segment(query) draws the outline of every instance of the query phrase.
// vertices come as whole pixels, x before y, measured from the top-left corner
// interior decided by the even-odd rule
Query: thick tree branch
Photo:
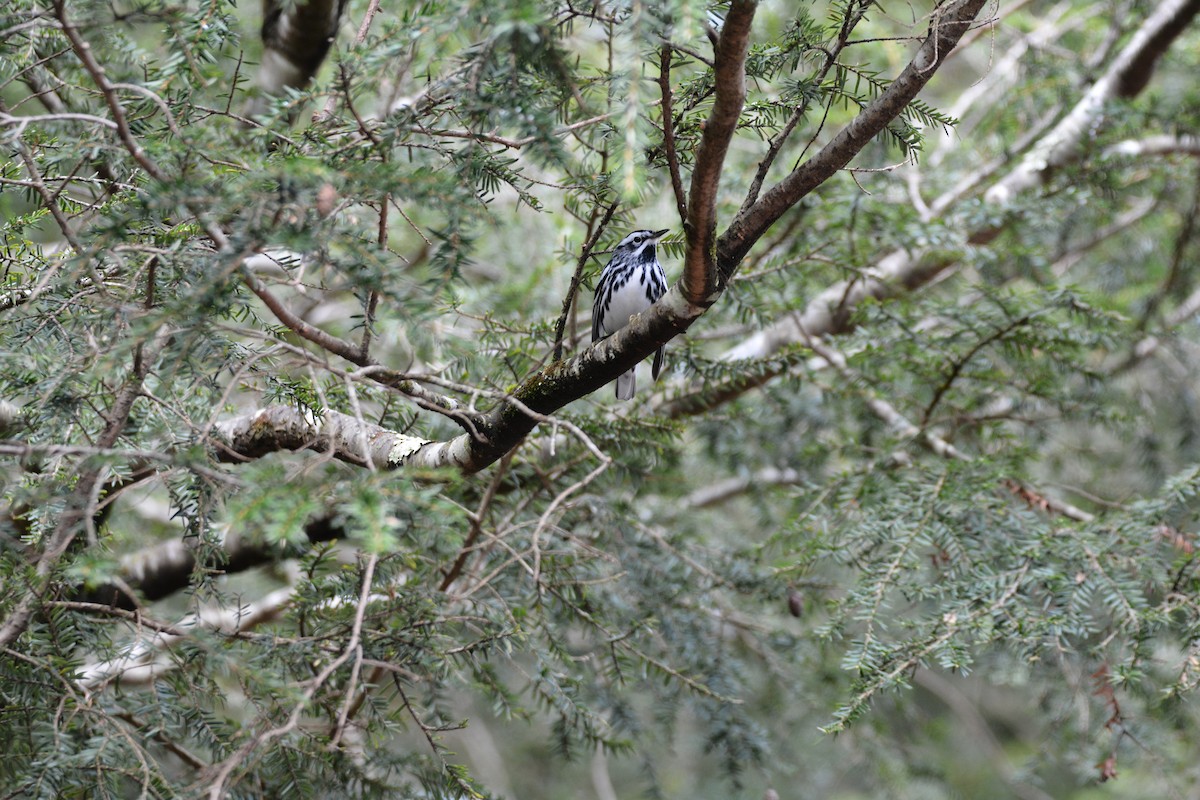
[[[680,289],[689,303],[705,307],[711,304],[724,285],[718,283],[717,263],[715,257],[716,199],[726,154],[736,128],[745,98],[745,82],[744,65],[756,3],[736,0],[732,4],[715,46],[714,68],[716,92],[714,105],[704,127],[691,179],[686,224],[687,250]]]
[[[101,586],[89,588],[79,586],[70,594],[72,601],[99,605],[132,611],[138,608],[141,600],[151,602],[165,598],[188,587],[197,562],[193,550],[180,539],[172,539],[122,558],[118,580]],[[224,561],[218,566],[226,574],[238,573],[288,558],[299,554],[274,546],[232,535],[223,543]],[[345,536],[345,531],[333,516],[323,516],[311,520],[304,525],[304,535],[310,545],[341,539]]]
[[[677,283],[650,310],[634,317],[628,325],[569,360],[554,362],[528,378],[509,395],[502,397],[494,410],[475,419],[477,434],[465,434],[446,441],[431,441],[389,430],[328,409],[319,418],[286,406],[272,406],[218,423],[219,457],[229,463],[261,457],[274,451],[307,449],[332,454],[335,458],[357,465],[372,464],[378,469],[455,467],[467,473],[478,472],[512,450],[536,425],[563,406],[606,385],[676,335],[686,330],[706,309],[686,301]]]
[[[935,254],[897,250],[885,256],[862,275],[833,285],[811,298],[803,311],[786,315],[724,355],[729,360],[766,357],[809,336],[820,336],[843,331],[857,305],[867,298],[881,298],[913,290],[934,279],[957,262],[956,257],[941,250]],[[1124,78],[1124,71],[1154,63],[1142,50],[1152,50],[1159,54],[1169,43],[1159,31],[1182,32],[1182,16],[1190,20],[1200,9],[1200,0],[1172,0],[1150,16],[1104,74],[1063,120],[1051,129],[1019,164],[984,195],[987,202],[998,203],[1012,199],[1012,192],[1038,187],[1048,167],[1045,157],[1053,153],[1062,165],[1069,154],[1076,159],[1083,154],[1085,142],[1094,134],[1097,117],[1106,102],[1116,98],[1116,87],[1139,85]],[[967,233],[965,244],[973,247],[987,244],[1002,232],[1004,224],[987,223]],[[727,397],[763,384],[787,368],[783,366],[758,372],[754,380],[723,394]],[[944,213],[954,205],[938,201],[930,206],[935,212]],[[695,413],[703,407],[692,401],[686,409],[671,409],[680,413]]]
[[[1103,155],[1107,158],[1130,158],[1144,156],[1154,156],[1179,155],[1200,156],[1200,136],[1192,134],[1175,135],[1157,135],[1139,139],[1128,139],[1105,148]]]
[[[217,449],[218,458],[228,462],[236,462],[257,458],[272,452],[307,449],[328,453],[340,460],[359,466],[371,465],[378,469],[394,469],[410,463],[410,457],[432,442],[359,421],[355,416],[327,410],[319,418],[291,407],[275,405],[218,423],[215,430],[222,446]]]
[[[930,32],[904,71],[873,101],[819,152],[780,181],[751,206],[738,215],[717,242],[717,259],[722,276],[727,279],[766,230],[801,199],[843,167],[905,109],[937,71],[943,61],[970,27],[987,0],[958,0],[935,11]]]

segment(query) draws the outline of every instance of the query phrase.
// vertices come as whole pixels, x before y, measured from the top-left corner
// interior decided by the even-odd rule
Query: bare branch
[[[325,331],[308,323],[294,314],[277,298],[273,295],[257,277],[247,262],[243,264],[243,273],[246,284],[254,294],[258,296],[277,319],[298,335],[328,351],[356,364],[362,365],[362,352],[360,348]]]
[[[42,115],[14,116],[0,111],[0,126],[7,127],[13,127],[17,129],[13,135],[19,137],[27,126],[31,124],[74,121],[97,125],[118,131],[118,126],[110,120],[90,114],[67,112]]]
[[[800,473],[792,469],[765,468],[753,474],[724,480],[698,489],[690,493],[682,502],[682,506],[692,508],[704,508],[719,504],[738,495],[768,487],[794,485],[802,483],[805,479]]]

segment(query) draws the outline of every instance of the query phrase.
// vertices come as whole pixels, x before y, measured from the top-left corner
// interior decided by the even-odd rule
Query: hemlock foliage
[[[1200,40],[1190,3],[1045,3],[988,5],[930,82],[845,168],[797,201],[749,251],[710,310],[668,346],[665,377],[623,405],[604,387],[552,414],[496,462],[477,472],[392,462],[415,442],[490,435],[481,412],[535,413],[507,399],[551,365],[575,266],[579,295],[561,329],[566,358],[589,345],[589,293],[610,248],[630,229],[673,227],[660,256],[674,282],[688,253],[670,173],[679,170],[685,197],[719,92],[712,41],[745,3],[484,0],[348,6],[333,54],[312,86],[272,99],[258,123],[242,117],[260,48],[254,11],[227,0],[98,3],[15,0],[0,13],[0,200],[4,229],[0,294],[0,724],[0,797],[760,797],[1184,797],[1199,783],[1200,581],[1196,569],[1200,442],[1194,371],[1197,243]],[[735,217],[769,151],[762,193],[817,153],[889,88],[946,8],[881,2],[763,3],[756,10],[745,65],[747,95],[715,199],[718,232]],[[1088,101],[1170,7],[1183,19],[1140,66],[1148,80]],[[296,412],[292,438],[257,411]],[[1077,129],[1061,124],[1081,107],[1091,116]]]

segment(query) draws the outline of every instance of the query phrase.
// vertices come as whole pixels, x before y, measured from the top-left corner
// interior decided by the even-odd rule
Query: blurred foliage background
[[[921,95],[842,171],[802,199],[754,247],[713,308],[668,348],[666,375],[625,404],[606,388],[572,403],[481,473],[350,465],[323,448],[235,457],[222,447],[221,423],[276,404],[319,418],[330,409],[391,431],[439,441],[462,433],[457,423],[288,327],[250,286],[256,279],[300,320],[369,351],[371,360],[471,409],[489,409],[552,358],[566,298],[565,354],[589,344],[591,289],[610,248],[633,228],[673,228],[659,255],[674,281],[685,253],[663,128],[663,80],[671,87],[673,142],[685,188],[714,95],[713,44],[730,4],[689,0],[348,3],[333,52],[313,84],[264,99],[256,120],[245,114],[262,49],[257,5],[224,1],[11,2],[0,13],[0,208],[4,229],[0,294],[0,620],[32,616],[0,649],[0,797],[434,797],[1127,798],[1195,796],[1200,654],[1196,518],[1200,463],[1196,394],[1200,75],[1199,3],[1076,0],[991,3]],[[718,230],[736,214],[769,147],[779,144],[764,190],[823,147],[899,74],[942,11],[940,3],[761,1],[753,23],[745,105],[722,177]],[[1173,8],[1183,23],[1148,45],[1147,30]],[[1106,94],[1106,82],[1141,69],[1145,85]],[[1137,47],[1156,56],[1132,69],[1120,59]],[[812,338],[792,323],[828,318]]]

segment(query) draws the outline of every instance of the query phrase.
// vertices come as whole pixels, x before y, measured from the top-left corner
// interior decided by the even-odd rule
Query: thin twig
[[[168,176],[146,153],[134,137],[123,108],[113,85],[106,76],[104,68],[96,61],[90,46],[81,36],[78,29],[67,17],[65,0],[54,0],[55,14],[60,23],[63,33],[71,43],[73,50],[103,95],[111,113],[120,139],[125,148],[139,165],[153,178],[164,183]]]
[[[782,128],[769,142],[767,153],[759,164],[739,213],[746,211],[755,203],[770,169],[795,128],[807,113],[810,99],[806,95]],[[837,40],[831,50],[824,50],[826,58],[821,68],[812,80],[813,85],[819,85],[823,82],[842,51],[848,44],[848,40],[855,27],[865,14],[865,7],[848,2]]]
[[[500,460],[498,467],[481,501],[477,510],[470,515],[471,526],[467,537],[462,546],[458,555],[439,586],[439,592],[446,592],[461,572],[469,555],[473,550],[475,543],[482,531],[484,519],[497,492],[513,456],[511,452]]]
[[[612,204],[606,209],[599,223],[591,233],[582,250],[567,292],[563,302],[562,311],[555,328],[554,358],[555,362],[562,357],[564,333],[567,319],[576,296],[585,265],[593,250],[619,205],[619,201],[614,200]]]
[[[220,800],[226,783],[235,768],[246,765],[247,758],[264,743],[289,733],[299,725],[300,718],[316,693],[336,671],[356,652],[361,659],[361,635],[366,608],[370,599],[370,591],[378,555],[373,553],[369,557],[364,571],[359,599],[349,641],[341,654],[330,662],[312,681],[284,724],[253,737],[221,764],[208,793],[210,800]]]
[[[663,42],[660,52],[660,69],[659,82],[662,98],[662,124],[665,150],[674,194],[681,223],[686,224],[687,217],[685,193],[683,188],[675,139],[670,76],[670,65],[672,49],[671,44]]]

